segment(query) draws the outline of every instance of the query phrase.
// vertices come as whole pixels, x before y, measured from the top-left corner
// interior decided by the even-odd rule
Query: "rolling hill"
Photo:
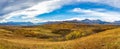
[[[0,26],[0,49],[120,49],[120,26],[118,25],[104,25],[96,24],[92,25],[84,24],[80,24],[64,22],[62,23],[57,23],[47,24],[35,26]]]

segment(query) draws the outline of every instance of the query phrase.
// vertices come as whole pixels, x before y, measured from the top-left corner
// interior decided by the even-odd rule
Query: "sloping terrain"
[[[91,25],[79,24],[75,24],[66,23],[62,24],[48,24],[40,26],[0,26],[0,49],[120,49],[120,30],[119,26],[107,25]]]

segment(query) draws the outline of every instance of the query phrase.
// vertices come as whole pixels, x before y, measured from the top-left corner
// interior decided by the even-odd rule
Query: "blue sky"
[[[1,0],[0,3],[0,22],[11,22],[9,21],[18,22],[29,22],[36,23],[40,22],[55,21],[71,20],[77,19],[78,20],[89,19],[94,20],[99,19],[105,21],[111,22],[115,21],[119,21],[120,19],[120,5],[119,7],[120,3],[119,4],[120,0],[26,0],[28,1],[24,0],[8,0],[10,1],[6,0]]]

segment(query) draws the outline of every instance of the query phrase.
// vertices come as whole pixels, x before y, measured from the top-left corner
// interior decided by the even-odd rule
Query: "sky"
[[[99,19],[100,20],[109,22],[120,21],[120,0],[1,0],[0,3],[0,23],[7,22],[28,22],[37,23],[42,22],[53,21],[57,21],[72,20],[76,19],[79,20],[88,19],[95,20]]]

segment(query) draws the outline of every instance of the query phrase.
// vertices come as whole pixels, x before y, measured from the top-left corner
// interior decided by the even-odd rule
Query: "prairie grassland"
[[[120,49],[120,30],[119,26],[107,25],[87,25],[65,24],[59,24],[59,28],[58,26],[57,28],[58,24],[53,24],[49,25],[38,26],[28,27],[20,27],[14,26],[12,27],[8,26],[2,27],[4,26],[0,26],[0,49]]]

